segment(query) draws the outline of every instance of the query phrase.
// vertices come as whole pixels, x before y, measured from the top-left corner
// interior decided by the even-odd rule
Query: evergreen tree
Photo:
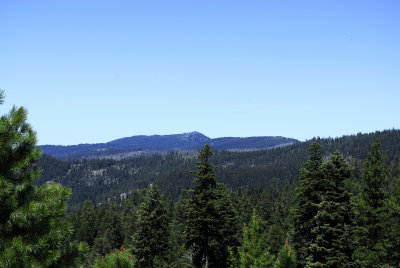
[[[136,261],[132,255],[123,248],[122,246],[120,250],[115,250],[115,251],[108,254],[104,257],[101,257],[97,259],[95,264],[92,268],[134,268],[135,266]]]
[[[124,244],[127,245],[131,244],[132,240],[132,237],[135,232],[136,228],[137,214],[136,208],[131,200],[126,200],[123,204],[122,219],[121,226],[122,232],[124,239]]]
[[[351,171],[350,166],[339,152],[335,152],[330,158],[322,164],[321,168],[323,176],[323,181],[321,187],[321,202],[317,205],[318,211],[313,219],[315,226],[311,231],[314,237],[310,245],[310,252],[313,253],[307,257],[307,267],[321,267],[338,268],[355,267],[351,258],[353,251],[351,245],[351,239],[353,222],[352,221],[353,216],[350,198],[350,194],[345,188],[345,181],[349,179]]]
[[[83,241],[87,242],[89,246],[93,246],[94,240],[97,235],[97,229],[95,225],[96,221],[96,210],[92,202],[87,200],[82,205],[79,209],[74,215],[74,219],[71,219],[75,231],[74,234],[75,240],[79,241]]]
[[[14,106],[8,114],[0,117],[0,254],[0,267],[24,267],[28,266],[37,267],[62,267],[75,264],[76,256],[80,254],[79,244],[69,242],[73,231],[70,225],[61,220],[67,209],[67,202],[71,193],[70,189],[54,184],[37,187],[33,185],[33,181],[37,178],[40,172],[33,164],[39,159],[40,153],[36,146],[36,134],[26,121],[27,115],[26,110]],[[3,92],[0,90],[0,103],[3,103]]]
[[[286,239],[285,244],[281,249],[278,254],[278,255],[275,265],[274,263],[274,268],[296,268],[296,256],[289,244],[288,239]]]
[[[192,262],[195,267],[203,267],[201,266],[222,268],[228,266],[228,262],[229,254],[228,247],[237,247],[237,238],[238,228],[236,215],[225,189],[216,180],[213,170],[213,166],[209,162],[212,152],[209,145],[205,145],[199,155],[199,161],[194,172],[196,176],[194,181],[196,185],[192,193],[191,199],[186,200],[185,208],[186,218],[186,225],[185,234],[187,247],[192,251]]]
[[[278,254],[282,247],[282,243],[285,239],[289,237],[292,229],[291,222],[291,207],[293,207],[293,189],[289,189],[285,187],[282,189],[280,194],[275,199],[274,206],[274,210],[269,220],[269,224],[267,236],[267,242],[270,249],[271,254],[276,255]]]
[[[238,249],[238,267],[243,268],[258,268],[273,267],[273,256],[268,252],[265,234],[265,228],[263,228],[264,223],[256,213],[257,212],[253,211],[253,215],[251,221],[249,225],[244,224],[243,231],[243,236],[242,245]]]
[[[168,212],[164,201],[159,189],[156,185],[151,185],[149,189],[146,190],[142,201],[139,206],[138,211],[138,215],[136,229],[133,239],[133,251],[134,255],[137,260],[137,267],[142,268],[149,268],[158,267],[157,262],[162,262],[169,248],[169,244],[170,232]]]
[[[380,151],[380,142],[377,141],[372,144],[371,150],[366,161],[361,184],[361,191],[357,200],[357,232],[356,236],[357,248],[354,253],[354,257],[361,267],[371,268],[380,267],[385,264],[385,258],[387,257],[385,233],[385,219],[387,219],[387,213],[385,208],[385,204],[387,196],[385,189],[387,185],[387,176],[383,161],[382,155]]]
[[[96,229],[97,227],[97,236],[93,243],[93,247],[97,254],[101,256],[105,256],[113,250],[121,247],[123,242],[123,238],[121,232],[121,228],[120,217],[117,211],[117,207],[115,203],[112,203],[107,206],[100,209],[97,216]]]
[[[183,235],[185,223],[184,212],[181,201],[177,201],[179,202],[175,202],[173,208],[170,209],[173,213],[171,225],[171,231],[170,248],[166,257],[165,264],[161,267],[170,268],[188,268],[192,267],[191,263],[190,252],[185,246],[185,243]]]
[[[293,234],[295,251],[296,251],[298,259],[298,263],[300,267],[305,267],[307,258],[313,254],[310,250],[310,245],[315,239],[315,234],[310,231],[316,227],[316,224],[314,218],[317,214],[318,210],[318,205],[321,200],[320,196],[323,179],[321,168],[322,160],[322,155],[320,151],[320,145],[316,143],[311,143],[309,150],[309,158],[305,164],[305,168],[300,169],[300,176],[298,185],[296,189],[296,202],[293,213],[293,218],[294,230]]]
[[[388,239],[388,250],[387,248],[388,254],[387,263],[391,264],[394,267],[400,267],[400,178],[395,178],[393,184],[393,188],[391,191],[390,196],[387,201],[386,207],[387,207],[389,212],[388,216],[385,220],[385,225],[386,235]]]

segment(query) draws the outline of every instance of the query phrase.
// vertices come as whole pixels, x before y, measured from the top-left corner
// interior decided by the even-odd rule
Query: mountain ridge
[[[298,140],[279,136],[234,137],[210,138],[199,132],[193,131],[188,133],[164,135],[139,135],[121,138],[104,143],[68,145],[43,145],[39,146],[43,152],[59,159],[74,158],[101,158],[119,155],[122,157],[125,154],[131,157],[133,153],[138,155],[149,154],[156,152],[179,151],[197,151],[207,143],[218,150],[226,150],[243,151],[273,148],[279,146],[284,146],[298,142]]]

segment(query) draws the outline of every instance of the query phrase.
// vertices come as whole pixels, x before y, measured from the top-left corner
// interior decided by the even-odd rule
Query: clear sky
[[[102,142],[133,135],[168,134],[198,131],[210,137],[237,136],[283,136],[306,140],[314,136],[331,137],[400,127],[400,1],[334,0],[296,1],[212,0],[153,1],[83,0],[0,0],[0,87],[6,93],[6,102],[0,109],[5,114],[13,104],[25,106],[29,112],[28,120],[38,133],[39,144],[69,144]]]

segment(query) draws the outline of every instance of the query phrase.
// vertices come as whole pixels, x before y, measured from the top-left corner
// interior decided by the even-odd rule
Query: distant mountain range
[[[156,135],[148,136],[142,135],[123,138],[104,143],[71,145],[67,146],[57,145],[45,145],[39,146],[44,153],[60,159],[75,158],[123,158],[141,155],[172,151],[196,151],[206,144],[209,144],[213,149],[233,151],[250,151],[277,147],[289,145],[299,141],[291,138],[267,136],[239,138],[241,137],[225,137],[212,139],[198,132],[187,133],[170,135]]]

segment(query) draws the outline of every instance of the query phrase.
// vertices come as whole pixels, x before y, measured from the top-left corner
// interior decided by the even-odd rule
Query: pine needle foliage
[[[318,205],[321,200],[321,188],[323,184],[323,177],[321,169],[322,161],[322,154],[320,150],[320,145],[317,143],[312,143],[309,148],[309,159],[305,162],[305,167],[300,170],[300,176],[298,185],[296,189],[296,203],[293,212],[293,227],[294,225],[293,239],[295,250],[297,252],[299,267],[305,267],[307,258],[313,254],[310,250],[310,243],[315,240],[315,235],[310,231],[317,226],[314,218],[317,214],[318,210]]]
[[[274,268],[296,268],[297,266],[296,260],[296,256],[294,252],[290,246],[289,243],[288,239],[286,239],[285,244],[281,249],[278,254],[277,260],[276,261],[274,265]]]
[[[161,261],[165,258],[169,248],[170,233],[169,218],[166,204],[160,192],[159,188],[155,185],[151,185],[151,187],[145,191],[143,199],[138,208],[138,216],[136,226],[136,230],[133,239],[132,245],[133,249],[133,253],[137,261],[137,268],[149,268],[158,267],[157,261]]]
[[[312,218],[316,225],[311,231],[315,239],[310,241],[309,248],[311,255],[307,256],[307,267],[317,267],[336,268],[334,267],[348,268],[355,267],[352,259],[353,249],[351,243],[353,232],[353,216],[351,202],[351,194],[345,189],[345,182],[349,180],[351,171],[350,166],[345,159],[338,151],[331,155],[329,159],[323,162],[321,166],[322,176],[320,196],[321,194],[321,202],[317,205],[318,213]]]
[[[361,191],[357,199],[356,209],[357,223],[358,228],[356,229],[357,248],[354,253],[354,257],[361,267],[372,268],[380,267],[386,264],[385,260],[387,256],[387,243],[385,225],[385,220],[388,214],[386,205],[387,199],[387,193],[385,190],[387,187],[387,171],[384,165],[383,157],[380,148],[380,142],[376,141],[371,145],[371,150],[365,163],[364,171],[361,184]]]
[[[0,243],[0,267],[26,267],[27,265],[35,267],[66,267],[76,264],[77,257],[85,248],[83,244],[69,242],[73,231],[69,224],[61,220],[66,212],[68,200],[71,194],[71,189],[55,184],[45,185],[38,187],[34,186],[33,182],[40,174],[38,168],[34,165],[41,155],[36,146],[36,134],[27,122],[27,111],[23,108],[14,106],[9,113],[0,117]],[[0,102],[3,103],[3,92],[0,90]]]
[[[200,152],[198,156],[199,160],[193,173],[196,176],[194,180],[196,186],[191,192],[191,198],[184,201],[185,216],[186,220],[185,229],[186,247],[191,250],[192,258],[192,263],[194,267],[217,267],[219,268],[228,267],[229,252],[228,247],[237,247],[238,243],[237,235],[238,231],[237,217],[227,192],[222,185],[216,181],[215,175],[213,170],[214,166],[208,161],[213,154],[209,145],[205,145]]]
[[[92,268],[134,268],[136,263],[135,259],[129,252],[124,249],[122,246],[120,250],[115,250],[115,251],[108,254],[105,257],[101,257],[97,259],[95,264]]]
[[[238,268],[256,268],[273,267],[273,256],[269,253],[266,240],[265,233],[265,227],[262,226],[266,224],[264,223],[254,210],[253,214],[249,224],[245,224],[243,228],[243,236],[242,245],[238,249]]]

